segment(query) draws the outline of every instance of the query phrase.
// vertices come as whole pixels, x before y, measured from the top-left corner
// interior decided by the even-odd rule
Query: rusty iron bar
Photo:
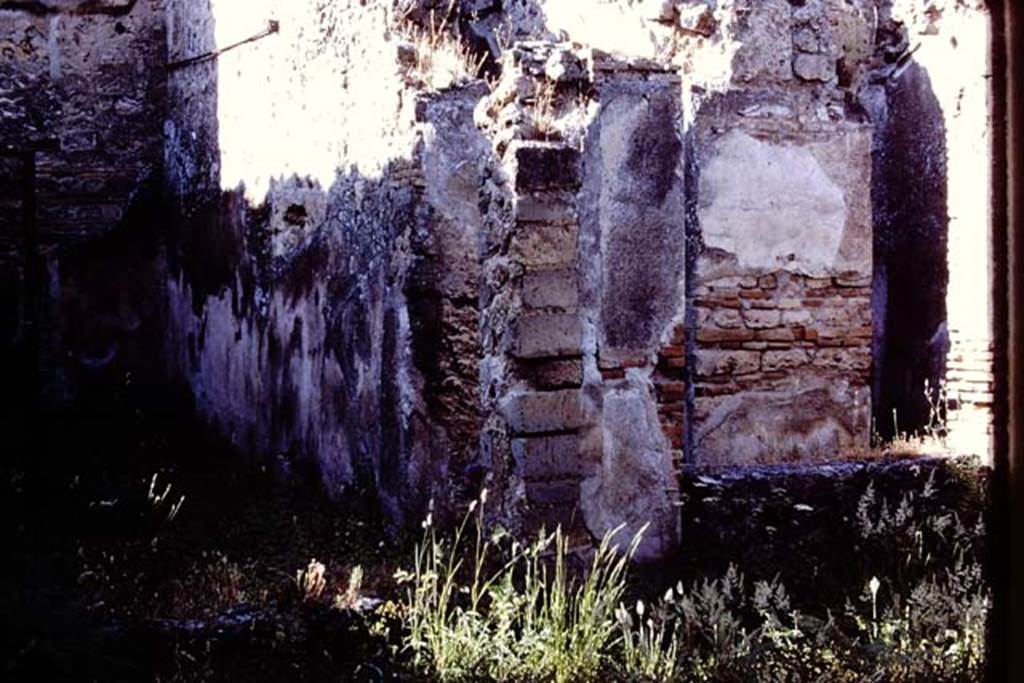
[[[170,63],[166,66],[166,71],[171,71],[178,70],[199,63],[212,60],[229,51],[250,43],[258,41],[270,36],[278,33],[280,29],[280,23],[275,20],[269,20],[266,29],[250,37],[219,49],[181,60]]]

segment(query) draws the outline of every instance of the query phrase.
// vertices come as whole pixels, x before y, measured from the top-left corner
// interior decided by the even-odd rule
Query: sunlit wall
[[[332,3],[268,0],[211,0],[217,46],[221,49],[266,29],[270,20],[278,21],[279,33],[223,54],[218,61],[218,114],[222,189],[232,189],[244,183],[246,197],[255,203],[263,200],[274,178],[310,177],[325,189],[331,185],[336,171],[354,167],[365,176],[375,176],[391,157],[407,153],[411,136],[411,103],[402,100],[395,56],[396,44],[388,29],[391,0],[341,0]]]
[[[912,0],[896,0],[892,14],[910,28],[910,46],[920,45],[912,57],[928,71],[933,91],[942,111],[946,132],[946,161],[948,212],[948,254],[947,325],[950,348],[947,358],[946,385],[955,410],[950,411],[950,446],[956,451],[978,454],[991,461],[992,393],[992,220],[991,36],[990,17],[982,1],[924,3]]]

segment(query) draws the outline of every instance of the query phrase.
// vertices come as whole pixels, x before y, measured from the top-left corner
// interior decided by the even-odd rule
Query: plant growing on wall
[[[451,24],[454,5],[454,1],[439,15],[432,11],[425,26],[416,25],[403,16],[401,27],[409,44],[406,48],[409,52],[407,78],[416,85],[432,92],[459,85],[480,78],[485,57],[474,55],[471,49],[460,41]]]

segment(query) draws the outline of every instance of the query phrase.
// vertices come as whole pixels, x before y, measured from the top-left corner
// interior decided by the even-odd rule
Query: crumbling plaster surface
[[[643,529],[637,556],[641,561],[666,557],[679,543],[679,514],[674,502],[677,486],[669,444],[660,429],[655,392],[649,377],[639,370],[630,369],[627,378],[601,387],[600,437],[593,440],[600,444],[599,458],[594,469],[580,484],[581,508],[587,528],[597,540],[621,526],[617,541],[625,544]]]
[[[863,114],[848,106],[846,93],[866,56],[856,38],[866,18],[857,4],[838,9],[825,2],[786,8],[774,3],[752,5],[738,22],[736,36],[761,35],[737,52],[731,84],[721,92],[697,93],[689,142],[692,209],[690,224],[692,266],[687,294],[693,308],[691,346],[694,395],[687,449],[690,462],[719,465],[831,458],[836,451],[867,447],[870,438],[871,306],[873,211],[871,203],[872,131]],[[755,55],[744,50],[754,44],[760,46]]]
[[[181,60],[249,36],[275,18],[279,32],[211,61],[187,66],[171,74],[174,103],[165,125],[168,192],[178,219],[169,256],[168,296],[171,302],[166,347],[172,372],[190,388],[200,412],[244,450],[274,459],[282,470],[321,478],[329,493],[362,492],[376,498],[393,520],[419,515],[434,496],[441,507],[462,490],[468,432],[475,438],[476,378],[476,168],[483,150],[471,116],[479,90],[456,91],[419,101],[401,80],[390,3],[333,3],[318,15],[312,3],[255,5],[218,0],[208,5],[173,2],[168,15],[171,57]]]
[[[829,272],[836,265],[846,223],[847,209],[843,191],[830,179],[808,148],[775,145],[758,140],[739,130],[732,130],[716,142],[711,159],[702,171],[701,216],[702,233],[706,247],[722,250],[736,255],[738,267],[746,271],[767,272],[782,267],[806,274],[819,276]],[[756,217],[756,227],[752,232],[749,228],[752,217]]]
[[[593,169],[601,185],[596,202],[600,236],[600,353],[613,358],[618,354],[653,354],[671,321],[678,316],[682,291],[685,235],[683,193],[681,116],[678,91],[631,84],[624,87],[610,84],[601,91],[602,107],[593,145],[599,148],[599,169]]]
[[[731,264],[728,272],[708,264],[698,275],[699,281],[726,275],[761,275],[781,269],[811,277],[842,275],[870,275],[872,266],[871,144],[871,128],[864,120],[819,121],[806,125],[791,119],[802,103],[764,104],[759,97],[740,94],[713,98],[702,107],[701,119],[696,126],[695,164],[699,165],[696,214],[704,249],[714,254],[714,260]]]

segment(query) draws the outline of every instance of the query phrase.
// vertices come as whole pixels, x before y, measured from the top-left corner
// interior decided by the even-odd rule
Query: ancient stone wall
[[[696,462],[748,462],[829,457],[838,450],[867,445],[870,432],[871,292],[870,128],[860,123],[827,123],[813,130],[785,118],[740,116],[738,112],[755,105],[739,96],[699,115],[704,125],[698,128],[697,229],[701,243],[692,280],[695,314],[695,404],[693,450]]]
[[[171,70],[172,104],[166,127],[167,189],[176,217],[169,254],[167,356],[171,373],[189,387],[200,413],[243,450],[275,460],[281,469],[320,478],[332,495],[359,490],[376,499],[395,520],[414,510],[418,517],[433,496],[441,506],[461,491],[477,433],[477,162],[486,148],[472,122],[473,105],[483,93],[472,88],[418,99],[403,75],[389,3],[333,3],[318,10],[313,4],[246,3],[171,3],[168,19],[172,61],[181,61],[255,35],[275,20],[277,31],[218,58]]]
[[[622,523],[629,534],[650,523],[641,556],[661,555],[678,541],[677,467],[823,459],[867,445],[874,425],[895,409],[905,431],[931,420],[922,380],[949,380],[949,414],[983,442],[990,434],[992,395],[987,213],[979,208],[991,176],[962,170],[985,160],[985,132],[966,135],[989,96],[983,75],[940,82],[935,69],[960,55],[979,65],[987,44],[984,9],[965,0],[934,3],[935,12],[888,0],[767,0],[620,2],[388,0],[279,3],[271,0],[26,0],[0,9],[0,129],[8,156],[0,160],[0,346],[33,346],[32,365],[88,374],[147,365],[189,391],[199,414],[239,447],[291,473],[306,471],[335,495],[363,491],[396,520],[417,518],[431,498],[449,512],[488,486],[506,522],[523,531],[560,523],[586,544]],[[472,63],[480,62],[491,83],[472,79]],[[35,221],[23,220],[29,195],[36,196]],[[34,172],[21,152],[39,144]],[[974,188],[960,201],[952,183]],[[955,18],[971,30],[948,31]]]
[[[872,278],[871,125],[846,100],[839,82],[856,68],[866,16],[813,2],[793,9],[785,1],[750,5],[737,34],[742,42],[729,89],[699,98],[691,135],[693,268],[690,283],[696,333],[693,340],[695,396],[690,459],[699,463],[751,463],[830,458],[838,451],[867,447],[871,431]]]
[[[153,197],[161,167],[161,121],[165,100],[163,66],[165,60],[162,3],[156,0],[38,1],[0,3],[0,242],[0,354],[12,393],[42,394],[48,404],[61,404],[68,392],[68,378],[116,363],[136,370],[146,334],[155,326],[151,286],[137,248],[123,249],[124,243],[154,243],[157,232],[152,224],[139,218]],[[133,292],[117,286],[111,267],[138,274]],[[104,243],[111,259],[107,267],[95,261],[96,244]]]
[[[161,2],[154,0],[105,0],[101,2],[31,2],[18,4],[18,9],[0,9],[0,126],[4,147],[23,151],[47,141],[54,145],[38,155],[36,185],[40,238],[45,245],[93,238],[117,225],[124,216],[135,193],[158,172],[161,153],[161,122],[164,98],[162,71],[165,55]]]

